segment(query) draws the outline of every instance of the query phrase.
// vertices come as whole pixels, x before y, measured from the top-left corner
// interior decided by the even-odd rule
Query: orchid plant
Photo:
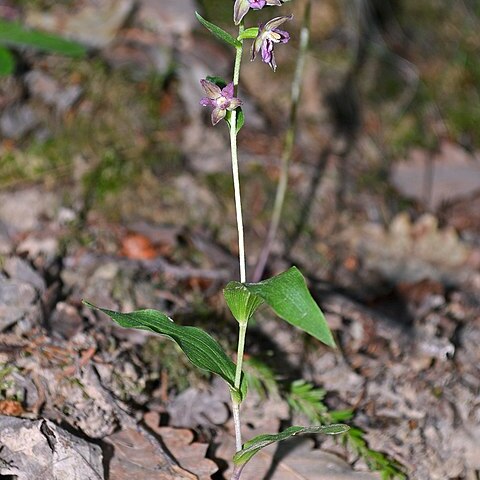
[[[292,426],[281,432],[263,434],[243,442],[241,430],[241,405],[247,394],[247,382],[242,370],[246,332],[249,321],[262,304],[268,305],[277,316],[314,337],[328,346],[335,348],[334,339],[323,314],[308,290],[305,279],[299,270],[294,266],[285,272],[259,282],[247,282],[242,206],[238,160],[237,136],[245,121],[241,107],[243,102],[237,96],[245,41],[252,40],[251,51],[251,60],[255,60],[260,52],[261,60],[275,71],[277,67],[274,54],[274,45],[287,43],[290,39],[289,33],[279,28],[292,19],[292,15],[277,16],[257,27],[245,28],[244,21],[251,10],[260,10],[267,6],[280,8],[285,0],[236,0],[233,7],[233,22],[239,29],[236,37],[196,13],[197,18],[215,37],[231,46],[235,51],[232,81],[228,82],[214,75],[200,80],[205,96],[200,101],[200,105],[212,108],[211,121],[214,126],[224,120],[228,126],[230,136],[231,158],[238,237],[239,266],[240,278],[227,284],[223,291],[226,303],[239,326],[236,363],[232,361],[217,341],[204,331],[195,327],[175,324],[173,320],[161,312],[149,309],[126,313],[122,313],[93,306],[89,302],[84,303],[105,313],[122,327],[149,330],[174,340],[193,364],[198,367],[220,376],[230,388],[235,433],[236,451],[233,457],[234,468],[231,479],[236,480],[240,478],[244,467],[251,458],[263,448],[273,443],[301,434],[321,434],[334,435],[346,432],[350,428],[342,424],[303,426]]]

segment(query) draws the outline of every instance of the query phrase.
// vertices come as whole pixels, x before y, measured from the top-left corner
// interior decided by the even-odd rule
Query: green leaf
[[[311,295],[307,287],[304,277],[295,266],[284,272],[276,276],[258,283],[246,283],[245,286],[249,292],[260,297],[273,309],[276,314],[289,323],[303,330],[327,345],[335,348],[335,343],[333,337],[323,314]]]
[[[199,22],[206,28],[215,36],[220,40],[236,48],[241,48],[242,46],[241,42],[236,39],[230,34],[221,28],[214,24],[206,20],[197,12],[194,12]]]
[[[176,342],[191,362],[197,367],[218,375],[224,379],[229,385],[231,390],[237,401],[241,401],[246,397],[247,381],[243,378],[240,392],[234,385],[236,367],[216,340],[204,331],[196,327],[176,325],[169,317],[158,311],[150,309],[136,311],[128,313],[122,313],[97,307],[88,302],[82,301],[87,306],[101,311],[106,314],[122,327],[146,330],[168,337]]]
[[[0,76],[5,76],[9,75],[13,73],[15,68],[15,60],[13,56],[9,50],[5,48],[0,46]]]
[[[235,319],[240,323],[247,323],[259,306],[263,303],[263,299],[256,295],[252,295],[243,284],[235,281],[233,281],[228,283],[223,293],[227,304]]]
[[[351,420],[353,417],[353,411],[350,409],[346,409],[344,410],[336,410],[329,412],[329,414],[332,420],[336,422],[347,421]]]
[[[326,394],[325,390],[321,388],[316,388],[313,384],[302,379],[303,380],[297,380],[291,383],[289,391],[286,398],[289,405],[294,411],[300,412],[307,416],[310,421],[323,424],[328,423],[332,423],[332,421],[327,420],[328,416],[327,412],[328,410],[326,406],[323,402]]]
[[[259,32],[259,28],[257,27],[252,27],[243,31],[237,38],[239,40],[249,39],[253,39],[257,37]]]
[[[19,22],[11,22],[0,19],[0,44],[15,46],[26,46],[49,52],[75,57],[80,57],[86,55],[86,49],[78,43],[71,41],[55,35],[42,32],[35,30],[31,30],[24,28]]]
[[[241,129],[244,125],[245,121],[244,114],[242,109],[241,106],[238,110],[237,108],[237,116],[236,133],[238,134]]]
[[[262,449],[273,443],[288,439],[293,436],[307,434],[318,434],[335,435],[347,432],[350,428],[346,425],[340,424],[332,424],[334,425],[320,426],[312,426],[306,427],[296,426],[292,426],[277,434],[261,434],[246,442],[241,450],[236,453],[233,458],[234,464],[238,466],[244,465],[257,453]]]
[[[244,360],[245,374],[247,378],[249,389],[255,389],[262,399],[264,400],[268,397],[279,397],[280,393],[276,375],[272,368],[264,362],[258,358],[252,356]]]
[[[215,84],[222,89],[225,87],[226,87],[227,83],[222,77],[216,76],[207,76],[206,79],[207,80]]]
[[[242,108],[240,107],[235,110],[237,112],[236,121],[236,131],[237,135],[238,133],[243,126],[245,122],[244,114]],[[224,119],[227,123],[229,128],[231,127],[231,116],[232,112],[231,111],[227,111],[227,113]]]

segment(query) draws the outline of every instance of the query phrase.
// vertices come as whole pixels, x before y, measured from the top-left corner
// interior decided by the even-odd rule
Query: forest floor
[[[100,7],[90,0],[72,0],[59,7],[46,0],[28,2],[0,1],[0,12],[38,28],[54,25],[56,33],[72,36],[92,48],[88,58],[73,60],[26,50],[17,51],[17,72],[0,80],[0,478],[51,480],[61,478],[131,480],[228,478],[234,442],[228,390],[222,383],[194,370],[173,343],[149,333],[123,329],[81,304],[82,299],[113,310],[159,309],[179,323],[205,328],[233,355],[237,328],[223,302],[222,287],[238,277],[237,242],[227,129],[221,124],[213,128],[198,101],[203,94],[198,80],[209,75],[231,76],[231,52],[208,37],[192,15],[196,8],[212,21],[224,22],[226,13],[214,2],[105,0]],[[366,27],[358,27],[354,12],[331,1],[314,3],[311,49],[307,59],[296,140],[283,219],[267,265],[266,278],[296,265],[302,270],[339,344],[334,352],[261,310],[249,329],[246,370],[250,378],[250,397],[243,409],[246,438],[291,424],[327,422],[343,414],[352,430],[343,440],[310,438],[267,450],[250,462],[242,479],[375,480],[383,477],[422,480],[480,479],[480,139],[478,135],[480,70],[478,29],[480,12],[466,1],[452,6],[405,1],[371,13]],[[294,40],[278,49],[276,74],[259,62],[243,62],[241,83],[246,123],[239,136],[241,179],[245,215],[248,276],[253,272],[268,229],[289,110],[290,85],[299,43]],[[304,0],[282,6],[297,15],[291,31],[298,32]]]

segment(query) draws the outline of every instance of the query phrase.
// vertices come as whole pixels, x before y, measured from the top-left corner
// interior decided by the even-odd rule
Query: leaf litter
[[[191,108],[189,128],[166,132],[173,138],[184,138],[187,162],[196,175],[183,171],[174,176],[170,195],[154,196],[161,183],[150,170],[143,179],[148,188],[126,192],[125,201],[111,200],[117,214],[131,225],[141,217],[145,224],[126,230],[97,210],[83,211],[85,198],[68,199],[66,192],[38,183],[0,193],[0,413],[0,474],[43,479],[39,471],[46,468],[47,480],[56,479],[56,455],[67,455],[71,462],[63,465],[71,478],[78,469],[93,478],[105,478],[104,465],[112,478],[209,478],[217,467],[225,468],[234,449],[225,390],[203,381],[180,393],[165,375],[142,362],[142,347],[149,333],[124,331],[80,306],[83,296],[102,306],[126,311],[148,306],[173,314],[195,314],[207,278],[209,292],[220,291],[227,279],[234,278],[235,232],[223,221],[233,213],[218,187],[213,195],[210,184],[217,174],[221,186],[228,166],[223,160],[228,147],[220,134],[209,132],[206,143],[199,109]],[[329,407],[355,409],[354,423],[365,431],[370,445],[402,462],[413,480],[471,478],[480,470],[480,428],[477,413],[479,380],[478,225],[473,154],[461,164],[471,200],[450,193],[446,175],[434,176],[431,199],[439,217],[400,214],[381,225],[372,213],[383,209],[371,195],[359,222],[348,221],[342,231],[328,213],[333,195],[325,195],[335,173],[335,158],[312,211],[313,218],[322,218],[291,252],[292,258],[281,257],[281,244],[269,268],[278,272],[293,259],[309,265],[310,281],[328,271],[325,266],[337,246],[339,267],[330,278],[345,290],[338,293],[313,282],[341,349],[335,354],[309,342],[262,313],[251,351],[258,351],[263,337],[269,337],[269,348],[280,350],[294,373],[327,388]],[[193,76],[201,78],[210,67],[189,52],[192,24],[179,21],[177,2],[140,2],[139,23],[117,32],[126,21],[131,2],[107,2],[119,6],[105,30],[91,41],[104,44],[118,38],[125,65],[155,66],[163,74],[170,58],[169,43],[181,32],[180,64],[181,94],[189,106],[195,92]],[[260,453],[245,470],[245,478],[376,479],[355,452],[321,437],[282,444]],[[88,109],[88,91],[75,89],[75,81],[52,81],[53,60],[32,59],[29,89],[36,95],[23,95],[21,89],[2,88],[2,101],[13,110],[2,121],[17,143],[29,133],[42,134],[35,102],[52,102],[47,91],[54,87],[74,95],[60,115],[75,115]],[[266,178],[275,178],[276,168],[266,136],[246,131],[244,146],[249,158],[245,165],[247,197],[256,199],[246,207],[256,215],[255,229],[260,229],[268,188],[257,173],[262,168]],[[285,400],[272,397],[263,405],[253,396],[244,411],[247,439],[261,432],[278,432],[290,416]],[[302,195],[313,170],[313,155],[331,133],[314,124],[304,127],[298,148],[303,160],[292,165],[292,188]],[[174,32],[151,32],[153,37],[142,36],[141,24],[161,12],[164,3],[174,11]],[[455,170],[462,148],[442,143],[437,164],[439,169]],[[255,98],[255,88],[247,88],[246,103],[260,130],[266,127],[264,112],[258,112],[266,98]],[[405,190],[420,168],[417,161],[395,170],[399,189]],[[64,24],[65,29],[75,28],[79,20],[91,22],[91,3],[86,1],[85,11]],[[198,399],[199,408],[182,416],[182,397]],[[168,37],[154,63],[150,47],[164,34]],[[19,440],[43,454],[30,456],[17,450]],[[48,22],[57,15],[53,10],[46,15],[29,15],[33,22]],[[285,103],[278,84],[270,91],[283,100],[273,106],[280,113]],[[225,58],[223,52],[197,39],[204,50]],[[248,81],[263,74],[251,63]],[[171,413],[171,423],[184,428],[158,427]],[[323,121],[324,112],[313,111],[312,122]],[[208,314],[219,312],[217,299],[213,298]],[[421,202],[427,198],[417,189],[410,193]],[[319,90],[303,102],[320,101]],[[116,45],[111,45],[101,53],[108,59]],[[275,129],[282,114],[267,120]],[[28,156],[27,165],[35,170],[35,157]],[[1,141],[2,155],[13,146]],[[205,418],[215,404],[215,418]],[[127,204],[134,197],[135,214]],[[320,78],[321,66],[312,70]]]

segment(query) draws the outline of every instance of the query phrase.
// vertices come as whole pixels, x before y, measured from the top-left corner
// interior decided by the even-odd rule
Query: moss
[[[24,400],[22,390],[18,388],[16,384],[14,379],[13,374],[18,370],[17,367],[6,364],[0,363],[0,400],[13,400],[18,402],[22,402]]]
[[[112,71],[100,60],[76,60],[60,59],[55,61],[49,73],[65,84],[71,78],[83,87],[83,95],[77,106],[60,118],[44,109],[43,127],[51,133],[46,141],[30,138],[19,144],[17,148],[4,149],[0,154],[1,186],[24,181],[39,181],[56,183],[60,177],[67,181],[82,182],[90,206],[103,206],[113,197],[117,198],[125,189],[137,189],[145,171],[153,171],[161,176],[164,172],[178,171],[182,163],[182,157],[172,141],[164,140],[169,136],[161,134],[163,129],[173,128],[168,119],[159,114],[159,102],[165,92],[165,77],[153,74],[141,82],[134,81],[124,72]]]

